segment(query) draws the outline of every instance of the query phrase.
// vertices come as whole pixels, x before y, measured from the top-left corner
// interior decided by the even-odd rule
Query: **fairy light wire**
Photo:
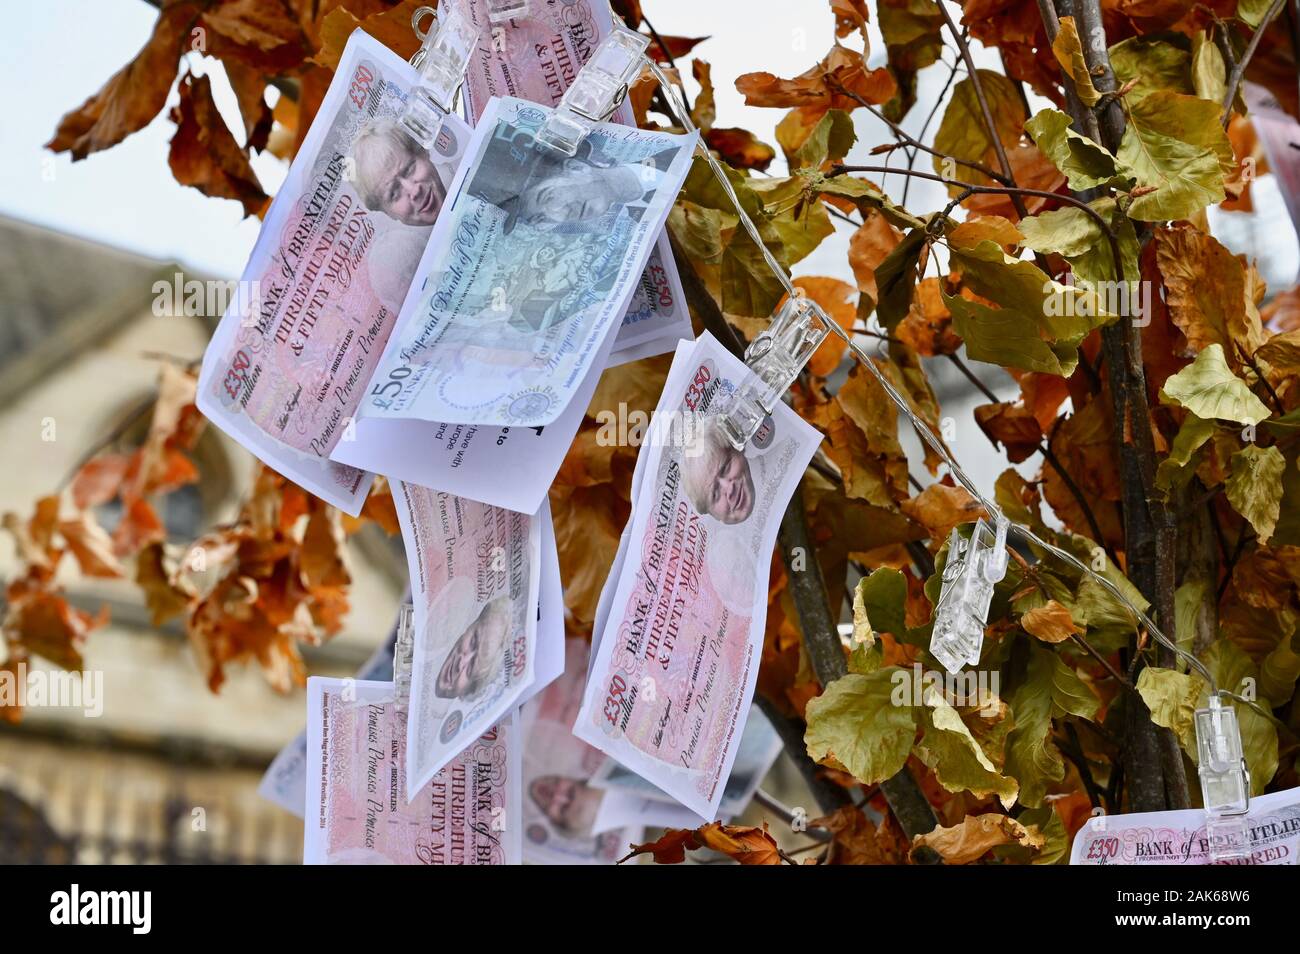
[[[1114,583],[1066,550],[1043,539],[1031,529],[1007,518],[999,506],[981,493],[928,423],[915,413],[906,399],[847,330],[834,321],[827,321],[827,328],[844,342],[857,361],[868,369],[900,412],[906,417],[925,444],[943,460],[952,476],[985,510],[993,519],[1006,521],[1009,529],[1098,582],[1107,592],[1130,611],[1155,641],[1175,654],[1203,677],[1214,694],[1236,698],[1234,694],[1220,689],[1214,676],[1195,656],[1181,648],[1166,636],[1156,623]],[[697,146],[736,212],[741,224],[762,255],[767,266],[792,298],[803,294],[793,284],[789,275],[771,253],[741,202],[725,171],[701,137]],[[698,131],[677,89],[656,61],[646,55],[645,61],[677,119],[688,133]]]

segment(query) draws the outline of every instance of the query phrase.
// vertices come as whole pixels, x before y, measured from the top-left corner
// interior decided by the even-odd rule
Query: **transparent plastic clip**
[[[413,604],[407,603],[400,607],[394,643],[393,658],[393,672],[395,707],[403,711],[408,710],[411,685],[415,629]]]
[[[529,12],[529,0],[488,0],[489,19],[491,23],[496,24],[506,22],[512,19],[526,17]]]
[[[628,92],[629,85],[642,69],[649,38],[628,30],[616,27],[596,48],[588,62],[584,65],[556,108],[539,131],[536,138],[538,143],[568,156],[575,156],[579,146],[595,125],[607,120],[624,100]]]
[[[968,540],[955,527],[951,532],[930,644],[930,652],[947,671],[956,674],[967,664],[975,665],[979,663],[987,619],[995,585],[1004,578],[1007,566],[1006,538],[1010,522],[999,515],[992,530],[983,518],[977,521]]]
[[[743,450],[793,382],[828,332],[829,320],[824,311],[812,300],[801,296],[791,296],[781,306],[768,327],[757,336],[746,349],[745,359],[749,372],[721,412],[718,421],[723,434],[736,449]]]
[[[1207,820],[1207,836],[1212,860],[1226,860],[1243,856],[1249,849],[1245,816],[1249,812],[1250,778],[1244,755],[1240,729],[1235,709],[1225,704],[1218,694],[1211,694],[1206,708],[1196,710],[1194,720],[1198,750],[1198,768]]]
[[[428,30],[422,30],[421,23],[425,17],[434,15],[434,7],[419,7],[412,16],[412,28],[422,42],[421,48],[411,57],[411,63],[420,74],[420,84],[413,88],[399,123],[425,150],[431,147],[446,115],[454,110],[456,96],[467,72],[471,55],[479,38],[477,30],[462,9],[443,3],[443,13]]]

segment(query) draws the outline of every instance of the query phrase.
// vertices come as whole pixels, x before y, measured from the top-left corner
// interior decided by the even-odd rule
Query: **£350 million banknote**
[[[535,4],[528,15],[497,24],[490,23],[487,0],[443,0],[464,12],[479,28],[480,39],[462,89],[470,122],[474,125],[492,96],[511,96],[551,106],[556,105],[599,44],[613,30],[613,17],[607,0],[562,0]],[[677,340],[694,337],[683,291],[666,234],[661,233],[624,315],[606,367],[671,350]],[[631,104],[625,99],[611,118],[613,122],[636,126]]]
[[[394,499],[408,556],[415,624],[406,761],[407,787],[412,795],[472,740],[557,675],[563,666],[563,612],[549,511],[530,516],[399,481],[394,484]],[[547,585],[547,605],[542,607],[543,576],[556,578]]]
[[[395,123],[417,74],[407,62],[359,30],[348,41],[332,84],[268,214],[234,297],[205,353],[197,400],[204,414],[270,466],[332,504],[355,515],[369,490],[370,474],[329,460],[329,454],[347,432],[389,336],[471,133],[459,118],[449,116],[431,150],[422,149]]]
[[[521,709],[518,720],[526,741],[524,747],[523,856],[526,863],[575,864],[605,864],[614,862],[627,853],[629,844],[642,840],[640,822],[603,831],[596,827],[605,799],[612,796],[591,784],[592,775],[607,760],[604,755],[573,735],[571,726],[582,701],[589,647],[584,638],[567,639],[565,673]]]
[[[707,334],[690,346],[679,347],[647,441],[641,448],[628,544],[620,572],[605,584],[614,588],[575,733],[701,816],[714,819],[737,750],[756,681],[766,616],[768,569],[781,515],[820,440],[820,434],[782,403],[742,453],[731,448],[717,427],[717,413],[749,371]]]
[[[1215,863],[1250,865],[1300,865],[1300,787],[1252,798],[1243,826],[1248,843],[1240,855],[1220,862],[1211,861],[1206,826],[1206,813],[1201,810],[1181,810],[1101,816],[1090,819],[1074,837],[1070,860],[1071,865],[1203,865]]]
[[[515,864],[520,862],[519,816],[520,784],[519,744],[511,721],[506,718],[477,737],[408,801],[404,773],[405,722],[395,702],[393,683],[312,677],[308,681],[308,785],[304,848],[305,864],[400,864],[467,865]]]
[[[304,817],[306,801],[306,780],[308,756],[306,731],[304,730],[281,749],[265,772],[259,784],[258,794],[299,817]],[[392,682],[394,645],[397,633],[395,628],[357,671],[355,680]]]
[[[447,213],[439,220],[360,413],[362,417],[410,419],[485,426],[547,426],[559,417],[593,368],[601,368],[619,322],[687,172],[697,137],[638,130],[608,123],[593,128],[574,158],[565,158],[536,145],[535,136],[552,110],[515,98],[492,99],[479,122],[451,190]]]

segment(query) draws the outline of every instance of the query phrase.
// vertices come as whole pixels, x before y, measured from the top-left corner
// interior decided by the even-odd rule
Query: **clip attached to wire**
[[[536,142],[568,156],[576,155],[579,145],[596,125],[609,119],[626,97],[629,87],[642,68],[650,38],[617,26],[598,46],[537,134]]]
[[[1246,816],[1249,810],[1250,777],[1244,754],[1240,728],[1235,709],[1230,705],[1225,705],[1217,693],[1211,693],[1206,708],[1196,710],[1194,722],[1198,749],[1198,770],[1206,815],[1206,832],[1211,860],[1218,861],[1244,857],[1250,851]]]
[[[393,674],[395,707],[404,710],[408,709],[411,684],[414,646],[414,609],[412,604],[406,603],[400,607],[395,633],[393,653]]]
[[[454,110],[456,96],[468,69],[470,58],[479,38],[478,31],[465,13],[458,7],[444,2],[442,16],[436,16],[433,7],[419,7],[412,16],[412,28],[423,44],[409,60],[420,74],[420,83],[412,89],[399,123],[423,148],[431,148],[446,115]],[[426,16],[435,16],[435,23],[429,30],[422,30],[420,25]]]
[[[494,24],[506,22],[512,19],[527,16],[529,12],[529,0],[488,0],[489,21]]]
[[[769,324],[748,346],[745,353],[745,363],[749,371],[719,415],[718,423],[723,434],[736,449],[742,451],[791,385],[828,332],[829,318],[815,302],[801,295],[787,297]]]
[[[958,673],[965,664],[977,665],[981,654],[985,627],[996,583],[1002,580],[1007,570],[1006,540],[1009,524],[1006,518],[999,515],[992,530],[982,517],[977,521],[968,540],[955,528],[951,531],[929,648],[931,654],[950,673]]]

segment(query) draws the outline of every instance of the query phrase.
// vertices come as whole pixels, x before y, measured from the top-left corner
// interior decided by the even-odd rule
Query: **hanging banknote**
[[[492,96],[512,96],[551,106],[556,105],[599,43],[613,31],[613,17],[607,0],[572,0],[537,4],[525,15],[497,25],[489,21],[487,0],[443,0],[465,13],[480,30],[480,40],[466,77],[463,94],[470,123],[475,124]],[[671,350],[677,340],[693,337],[689,314],[666,234],[660,235],[625,313],[607,367]],[[636,125],[631,105],[625,98],[610,120],[628,126]]]
[[[782,403],[741,453],[730,446],[717,425],[717,415],[749,371],[707,334],[691,346],[679,348],[646,442],[642,446],[627,549],[618,576],[605,584],[614,588],[575,733],[702,817],[714,819],[740,742],[756,681],[765,625],[769,563],[782,513],[819,442],[820,434]]]
[[[562,599],[548,509],[530,516],[399,481],[394,484],[394,498],[408,558],[416,619],[405,771],[412,796],[471,740],[558,675],[564,666]],[[542,606],[543,577],[547,577],[547,606]]]
[[[627,853],[629,844],[642,840],[640,826],[621,827],[606,831],[597,831],[596,824],[606,793],[591,784],[592,775],[606,759],[604,755],[572,735],[572,723],[581,703],[589,646],[583,638],[566,640],[566,666],[564,674],[523,708],[518,719],[525,737],[523,761],[523,858],[530,863],[579,864],[613,863]]]
[[[588,372],[603,367],[616,328],[688,168],[696,139],[602,123],[588,136],[575,159],[560,158],[534,145],[534,135],[551,110],[516,99],[495,99],[481,119],[451,190],[447,213],[436,228],[359,416],[356,441],[338,444],[334,459],[528,513],[540,506],[596,383]],[[406,423],[372,439],[370,421]],[[496,480],[487,488],[478,477],[495,468]],[[539,440],[518,440],[531,431]]]
[[[314,677],[308,680],[308,783],[304,844],[304,864],[385,864],[486,865],[517,864],[520,860],[519,824],[520,785],[519,744],[509,718],[482,732],[410,799],[406,798],[404,769],[405,718],[395,701],[393,683]]]
[[[332,504],[356,515],[372,480],[363,470],[328,460],[331,451],[350,434],[355,413],[389,337],[471,133],[457,117],[448,117],[429,151],[420,147],[397,123],[417,74],[409,64],[360,30],[351,35],[327,94],[267,216],[235,295],[206,351],[198,391],[198,406],[205,415],[271,467]]]
[[[1207,815],[1203,810],[1189,809],[1158,812],[1098,816],[1090,819],[1075,836],[1070,857],[1071,865],[1202,865],[1216,863],[1210,856],[1211,843],[1206,830]],[[1300,787],[1252,798],[1243,826],[1247,842],[1238,856],[1217,863],[1251,865],[1295,865],[1300,863]]]
[[[754,705],[747,716],[738,749],[719,803],[717,818],[703,821],[729,820],[745,811],[758,788],[782,750],[781,740],[767,718]],[[670,798],[641,777],[612,759],[608,759],[592,777],[592,785],[604,790],[629,792],[653,800]]]
[[[307,751],[307,734],[305,730],[281,749],[263,775],[258,788],[259,795],[300,817],[304,817],[306,797]],[[387,682],[392,680],[394,643],[397,634],[395,629],[358,670],[354,678],[358,680]]]

